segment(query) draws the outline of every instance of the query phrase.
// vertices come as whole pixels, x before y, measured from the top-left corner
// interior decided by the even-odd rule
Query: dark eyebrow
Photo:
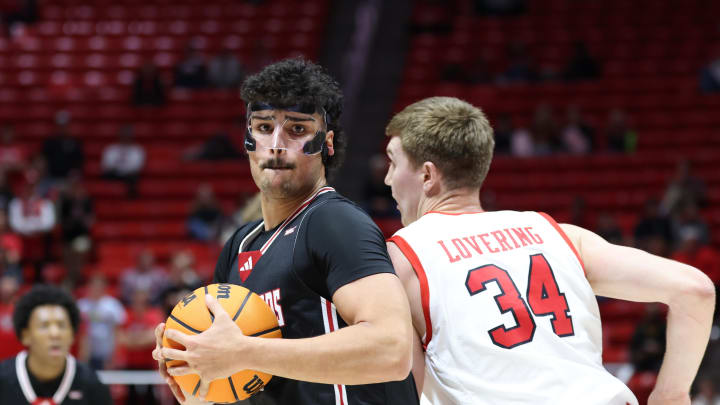
[[[263,120],[270,120],[274,118],[274,116],[270,115],[251,115],[251,118]]]
[[[286,117],[289,121],[298,122],[303,122],[310,121],[314,122],[315,120],[315,119],[311,117],[309,118],[298,117],[286,116]]]

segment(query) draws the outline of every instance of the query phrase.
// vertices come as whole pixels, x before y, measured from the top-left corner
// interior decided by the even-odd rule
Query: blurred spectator
[[[197,50],[191,41],[186,46],[182,60],[174,67],[174,83],[176,87],[191,88],[202,88],[207,86],[207,70],[202,56]]]
[[[553,109],[548,104],[540,104],[537,108],[535,112],[533,125],[531,129],[531,134],[533,141],[533,155],[547,155],[558,151],[561,146],[560,130],[554,117]]]
[[[170,315],[175,306],[179,303],[182,298],[190,294],[193,290],[183,286],[172,286],[165,290],[162,299],[162,312],[166,317]]]
[[[79,177],[74,177],[69,180],[67,188],[60,198],[59,205],[59,213],[61,229],[64,263],[67,273],[66,286],[71,289],[75,287],[78,282],[91,248],[91,228],[94,221],[94,215],[93,202]]]
[[[687,203],[693,203],[699,206],[704,206],[706,202],[706,188],[702,179],[692,173],[691,162],[687,159],[681,159],[676,166],[676,170],[665,191],[661,206],[664,213],[670,215],[674,215],[676,211]]]
[[[133,85],[132,102],[135,106],[163,106],[166,102],[165,89],[165,85],[157,67],[152,62],[148,61],[143,64],[136,74]]]
[[[639,248],[661,256],[666,256],[669,248],[673,240],[672,225],[669,219],[661,214],[659,202],[655,199],[651,198],[646,201],[644,207],[644,212],[635,227],[634,232],[635,246]]]
[[[697,380],[697,392],[692,398],[691,405],[720,405],[720,390],[717,388],[720,387],[720,381],[712,376],[699,376]]]
[[[21,171],[27,164],[27,150],[19,144],[15,142],[15,131],[13,125],[4,125],[0,130],[0,172],[6,172]]]
[[[692,233],[693,237],[697,238],[701,244],[710,244],[710,233],[708,223],[701,217],[697,204],[689,200],[679,208],[677,213],[673,218],[673,227],[674,239],[676,242],[685,239],[688,234]]]
[[[624,244],[624,238],[623,233],[619,226],[614,216],[606,212],[598,214],[597,225],[594,232],[609,242],[615,244]]]
[[[511,116],[507,113],[503,113],[498,116],[496,124],[494,126],[495,149],[494,153],[500,155],[506,155],[510,153],[511,149],[511,143],[514,130]]]
[[[0,170],[0,210],[6,210],[8,207],[10,202],[14,197],[12,189],[8,181],[7,175],[4,171]]]
[[[523,82],[532,82],[538,79],[537,69],[524,43],[518,42],[514,42],[508,46],[508,66],[504,73],[499,78],[499,82],[502,83],[509,84]]]
[[[7,216],[5,211],[0,208],[0,275],[5,276],[5,275],[14,277],[21,281],[22,277],[21,263],[23,247],[22,239],[10,230],[7,223]]]
[[[127,185],[128,196],[134,198],[138,196],[137,184],[140,173],[144,167],[146,156],[144,148],[139,144],[134,142],[133,127],[129,125],[125,125],[120,129],[117,142],[109,145],[105,148],[103,152],[101,165],[104,178],[108,179],[124,181]]]
[[[191,160],[208,160],[213,161],[222,160],[239,159],[245,156],[236,147],[229,136],[224,132],[218,132],[201,144],[190,148],[183,155],[184,159]]]
[[[224,221],[219,241],[223,245],[239,227],[247,223],[261,219],[262,219],[261,194],[257,193],[249,198],[245,198],[245,196],[240,196],[237,201],[237,207],[231,216]]]
[[[195,259],[191,253],[187,251],[178,251],[173,254],[170,260],[170,268],[168,282],[168,288],[173,288],[177,287],[184,288],[191,290],[198,288],[202,285],[202,281],[194,267],[195,263]]]
[[[14,277],[3,274],[0,278],[0,361],[13,356],[24,349],[24,347],[17,338],[13,324],[13,312],[15,303],[19,296],[19,281]]]
[[[498,16],[512,16],[524,13],[526,9],[526,0],[474,0],[475,10],[476,13],[481,15]]]
[[[130,303],[135,294],[139,290],[145,291],[150,294],[149,298],[152,303],[157,303],[163,290],[168,286],[168,275],[162,268],[155,266],[155,258],[153,252],[146,248],[138,255],[136,267],[124,270],[120,281],[121,291],[121,297],[126,303]]]
[[[698,232],[694,229],[686,229],[680,236],[677,249],[671,257],[674,260],[690,265],[699,269],[709,276],[715,284],[720,283],[720,253],[708,245],[703,244],[700,240]]]
[[[239,86],[244,76],[244,68],[234,53],[229,49],[225,48],[209,62],[208,69],[208,78],[211,86],[219,88],[230,88]]]
[[[574,50],[565,69],[565,78],[570,81],[588,79],[594,79],[600,77],[600,67],[598,62],[590,53],[585,43],[583,42],[576,42],[574,45]]]
[[[151,370],[157,368],[157,363],[152,357],[152,351],[155,346],[155,340],[154,329],[159,323],[164,321],[164,316],[161,310],[150,304],[150,293],[148,289],[138,289],[133,292],[127,314],[127,318],[118,335],[118,343],[123,346],[124,362],[124,367],[131,370]],[[152,385],[130,385],[126,404],[131,405],[143,404],[148,405],[157,403]]]
[[[511,152],[513,156],[520,157],[529,157],[535,155],[535,148],[532,134],[526,128],[517,128],[513,129],[510,141],[511,143]]]
[[[640,373],[648,371],[653,372],[657,372],[661,365],[665,350],[665,332],[666,324],[664,315],[660,310],[659,304],[646,304],[646,313],[643,318],[637,326],[630,343],[630,361],[634,367],[636,373]]]
[[[606,132],[607,146],[609,150],[614,152],[629,153],[635,152],[637,143],[637,133],[629,127],[625,113],[622,110],[614,109],[609,116]]]
[[[31,160],[28,170],[25,173],[25,180],[33,184],[34,189],[37,194],[55,201],[59,189],[63,184],[56,181],[49,175],[46,159],[41,155],[35,155]]]
[[[34,23],[37,19],[37,0],[5,0],[0,5],[0,25],[4,25],[5,34],[10,37],[15,32],[19,25]]]
[[[582,117],[579,107],[575,105],[570,105],[567,111],[567,122],[562,132],[562,140],[565,151],[574,154],[586,154],[590,152],[592,148],[594,132],[593,128],[586,123]]]
[[[107,293],[107,282],[103,275],[97,273],[89,280],[87,296],[78,300],[77,305],[87,326],[87,335],[83,342],[81,350],[82,354],[81,358],[96,370],[107,369],[115,352],[116,339],[120,328],[126,321],[126,312],[120,301]]]
[[[65,180],[72,171],[82,172],[84,161],[84,155],[82,143],[77,139],[71,136],[69,132],[70,114],[66,111],[58,111],[55,116],[56,129],[54,134],[45,140],[42,147],[42,153],[45,159],[49,176],[56,182]]]
[[[700,88],[702,92],[707,93],[720,92],[720,56],[702,69],[700,76]]]
[[[214,240],[218,237],[224,214],[220,206],[215,197],[212,187],[208,184],[203,184],[198,188],[187,223],[188,231],[192,238],[203,241],[209,241]]]
[[[370,216],[383,218],[392,217],[396,217],[399,215],[396,207],[396,203],[392,196],[391,190],[384,182],[388,167],[388,159],[383,155],[377,154],[370,158],[369,167],[370,170],[369,177],[366,181],[363,192],[364,206]]]
[[[42,269],[45,263],[51,259],[52,232],[56,222],[55,209],[51,201],[36,194],[32,184],[25,184],[21,195],[11,201],[8,212],[9,222],[12,229],[23,237],[23,242],[26,260],[34,264],[36,282],[42,279]]]

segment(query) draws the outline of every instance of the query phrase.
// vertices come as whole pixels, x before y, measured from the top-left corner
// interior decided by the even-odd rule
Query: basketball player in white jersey
[[[418,386],[434,405],[459,404],[637,404],[637,400],[627,387],[603,368],[600,317],[595,295],[642,302],[663,302],[669,306],[667,325],[667,350],[649,404],[690,404],[689,390],[709,339],[716,291],[707,276],[697,269],[632,248],[613,245],[588,230],[568,224],[558,224],[544,213],[506,211],[482,212],[478,193],[490,165],[494,144],[492,129],[482,111],[455,98],[434,97],[415,103],[396,115],[385,130],[390,139],[386,152],[391,160],[386,179],[398,204],[404,227],[389,240],[388,248],[397,273],[401,277],[410,300],[416,336],[413,372]]]

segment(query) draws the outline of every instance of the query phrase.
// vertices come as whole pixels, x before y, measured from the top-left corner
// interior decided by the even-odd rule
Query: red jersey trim
[[[562,237],[567,244],[575,255],[579,262],[582,268],[586,277],[586,273],[584,263],[582,260],[575,247],[566,234],[553,218],[547,214],[543,212],[537,212],[542,216],[551,224]]]
[[[436,214],[447,215],[456,216],[470,214],[474,214],[485,213],[485,211],[478,211],[456,212],[433,211],[429,211],[424,214]]]
[[[400,235],[395,235],[388,239],[388,241],[395,243],[410,263],[419,280],[421,296],[421,300],[425,322],[425,339],[423,343],[423,348],[426,350],[432,338],[432,325],[429,308],[429,287],[427,277],[424,269],[417,255],[407,242]]]

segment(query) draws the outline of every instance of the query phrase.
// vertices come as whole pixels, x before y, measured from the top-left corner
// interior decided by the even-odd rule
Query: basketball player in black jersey
[[[418,403],[418,396],[410,373],[412,341],[410,315],[403,289],[388,258],[383,236],[367,214],[326,185],[328,173],[339,165],[345,142],[339,122],[342,96],[336,82],[318,66],[298,58],[273,64],[245,81],[241,95],[248,104],[248,129],[245,141],[253,178],[261,192],[263,219],[242,226],[226,244],[217,263],[214,282],[243,285],[263,297],[275,312],[283,334],[283,340],[245,337],[212,297],[206,301],[215,315],[213,326],[203,333],[191,336],[170,329],[164,332],[167,337],[184,345],[186,350],[156,349],[153,356],[160,361],[160,369],[180,402],[199,403],[190,395],[182,392],[166,375],[198,374],[204,382],[227,377],[243,369],[261,370],[275,376],[263,390],[247,400],[249,404],[405,405]],[[162,358],[185,360],[189,365],[165,370]],[[157,335],[160,342],[164,325],[158,325]]]
[[[41,285],[34,287],[19,300],[13,314],[14,328],[21,342],[27,349],[16,356],[0,363],[0,404],[17,405],[25,404],[40,405],[111,405],[112,401],[108,387],[99,381],[94,371],[84,364],[77,362],[69,352],[79,323],[79,312],[71,296],[57,287]]]

